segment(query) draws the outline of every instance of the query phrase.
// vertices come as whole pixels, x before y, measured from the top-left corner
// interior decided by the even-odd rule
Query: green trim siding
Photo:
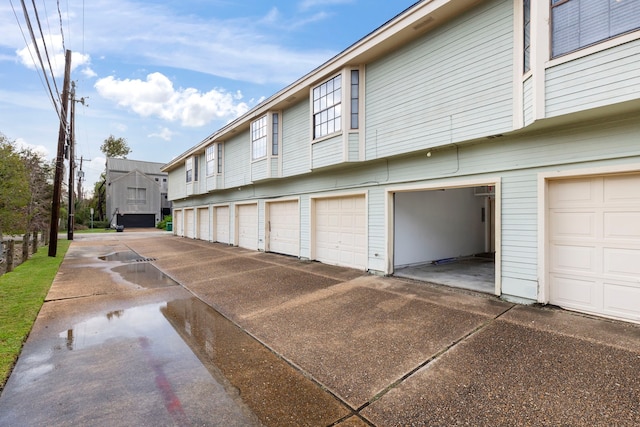
[[[343,144],[342,133],[337,136],[326,139],[312,144],[312,169],[315,169],[333,165],[343,162]]]
[[[309,101],[305,100],[283,111],[282,116],[282,148],[281,152],[282,160],[282,175],[285,177],[306,173],[310,171],[311,142],[310,138],[311,132]]]
[[[366,66],[366,159],[381,158],[509,131],[513,126],[513,1],[499,0],[478,6],[466,14],[380,60]]]
[[[251,183],[250,170],[250,146],[249,141],[250,136],[248,130],[241,133],[237,136],[225,142],[224,159],[224,188],[230,188],[239,187]]]
[[[640,39],[549,68],[546,73],[546,117],[551,117],[640,98]]]

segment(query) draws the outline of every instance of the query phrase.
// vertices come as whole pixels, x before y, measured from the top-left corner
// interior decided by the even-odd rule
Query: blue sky
[[[76,156],[84,158],[85,189],[91,189],[104,168],[104,158],[98,147],[109,134],[126,138],[131,150],[130,159],[167,162],[255,105],[331,58],[413,4],[417,0],[248,0],[238,1],[216,0],[36,0],[36,6],[58,88],[62,90],[65,48],[73,51],[71,78],[77,85],[76,98],[85,98],[88,107],[76,103]],[[12,0],[0,3],[0,95],[0,132],[21,145],[37,149],[49,159],[55,157],[58,135],[58,120],[42,75],[34,65],[27,46],[32,44],[20,1]],[[31,2],[25,1],[37,37],[41,39]]]

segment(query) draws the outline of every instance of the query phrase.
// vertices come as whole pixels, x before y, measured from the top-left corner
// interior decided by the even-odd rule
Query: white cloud
[[[17,138],[15,141],[16,146],[19,150],[24,149],[28,149],[42,155],[43,159],[48,159],[49,155],[49,150],[45,146],[41,145],[34,145],[29,143],[22,138]]]
[[[303,0],[299,5],[300,9],[305,10],[313,7],[324,6],[339,4],[346,4],[353,3],[354,0]]]
[[[64,76],[65,64],[65,54],[61,35],[50,35],[46,40],[47,49],[45,52],[44,44],[42,39],[37,39],[37,45],[40,52],[40,56],[46,70],[49,71],[49,63],[55,78]],[[40,69],[40,60],[32,42],[25,47],[16,51],[19,61],[29,69]],[[90,63],[90,56],[76,52],[72,52],[71,59],[71,72],[79,67]]]
[[[173,136],[176,133],[172,132],[169,128],[164,127],[157,133],[153,133],[147,136],[152,137],[158,137],[165,140],[166,141],[170,141]]]
[[[111,76],[97,80],[95,87],[97,91],[102,97],[115,102],[120,106],[129,108],[141,116],[145,117],[154,116],[169,121],[179,121],[183,126],[194,127],[204,126],[215,119],[234,119],[249,110],[249,106],[243,102],[238,102],[242,97],[239,92],[234,94],[214,89],[208,92],[203,93],[193,88],[184,88],[175,89],[172,82],[164,75],[156,72],[148,75],[145,81],[138,79],[129,79],[119,80]]]
[[[89,67],[86,67],[81,70],[82,74],[87,78],[94,78],[98,76],[98,74]]]

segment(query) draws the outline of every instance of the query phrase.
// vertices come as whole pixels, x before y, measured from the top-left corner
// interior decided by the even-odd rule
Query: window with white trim
[[[206,160],[206,175],[209,176],[214,175],[215,171],[215,154],[216,152],[215,147],[216,149],[215,144],[212,144],[207,147],[205,152]]]
[[[313,88],[313,124],[314,128],[313,135],[314,139],[320,138],[333,133],[341,131],[342,111],[342,75],[340,74]]]
[[[251,123],[251,133],[252,155],[252,160],[255,160],[263,158],[267,156],[267,127],[268,129],[267,114],[257,120]]]
[[[223,165],[223,144],[218,142],[217,147],[217,173],[220,174],[222,173]]]
[[[190,157],[186,159],[185,164],[186,178],[186,182],[188,183],[193,181],[193,159],[194,158]]]
[[[551,0],[552,36],[552,57],[560,56],[595,44],[632,31],[640,29],[640,1],[636,0]]]
[[[198,181],[199,179],[199,161],[200,157],[198,155],[194,155],[196,156],[193,156],[193,179],[194,181]]]

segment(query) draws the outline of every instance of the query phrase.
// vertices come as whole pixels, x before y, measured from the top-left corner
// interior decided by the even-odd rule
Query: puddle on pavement
[[[236,402],[239,407],[246,407],[264,425],[297,425],[310,422],[314,425],[329,425],[347,414],[347,410],[331,396],[252,337],[212,308],[195,297],[113,311],[86,320],[59,334],[59,350],[77,351],[121,345],[123,341],[152,354],[149,358],[161,360],[165,370],[187,357],[194,355],[209,372],[215,381],[223,387],[228,398]],[[180,377],[178,382],[192,382],[198,379]],[[173,372],[165,372],[166,377],[171,379]]]
[[[100,260],[110,262],[118,262],[122,264],[121,266],[112,267],[110,270],[120,275],[126,281],[140,288],[156,288],[180,285],[149,262],[155,260],[142,257],[133,251],[122,251],[98,257]]]
[[[112,271],[119,274],[123,279],[140,287],[145,288],[155,288],[180,285],[178,283],[151,264],[147,263],[134,263],[112,268]]]

